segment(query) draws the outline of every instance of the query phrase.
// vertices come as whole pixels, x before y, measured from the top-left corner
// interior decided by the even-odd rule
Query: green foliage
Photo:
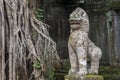
[[[51,66],[49,66],[47,76],[47,80],[55,80],[55,75],[54,77],[55,73],[55,68]]]
[[[87,6],[89,10],[89,7],[91,11],[95,12],[99,12],[108,11],[109,8],[108,8],[106,4],[107,2],[107,0],[87,0],[86,3],[86,5],[89,5]]]
[[[118,0],[113,1],[115,0],[109,0],[109,3],[107,4],[108,6],[109,7],[113,9],[119,9],[120,7],[120,1]]]
[[[104,0],[92,0],[96,3],[100,3]]]
[[[53,66],[49,65],[47,67],[47,72],[45,76],[46,80],[55,80],[55,68]],[[39,71],[42,67],[41,68],[41,63],[39,59],[39,57],[33,65],[33,66],[35,69],[39,69]]]
[[[37,61],[36,59],[36,63],[33,64],[33,67],[37,69],[41,69],[41,64],[38,59]]]
[[[42,8],[38,8],[36,12],[35,13],[38,20],[42,20],[43,22],[44,18],[43,9]]]
[[[114,68],[110,69],[112,68],[108,66],[100,66],[99,73],[101,75],[106,79],[104,80],[119,80],[120,78],[120,69],[118,68]]]
[[[35,36],[33,37],[37,36],[37,32],[33,31],[35,32],[32,32],[32,36]]]

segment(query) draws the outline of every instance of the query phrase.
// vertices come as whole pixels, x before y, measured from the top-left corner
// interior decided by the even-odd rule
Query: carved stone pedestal
[[[98,75],[88,75],[83,79],[79,78],[79,75],[77,78],[77,74],[70,74],[65,76],[65,80],[104,80],[102,76]]]

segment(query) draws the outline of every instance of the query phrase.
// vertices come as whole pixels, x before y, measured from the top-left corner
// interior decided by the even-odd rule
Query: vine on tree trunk
[[[56,43],[51,39],[48,31],[47,30],[47,29],[49,26],[38,20],[36,18],[34,14],[34,9],[28,8],[28,1],[26,0],[0,0],[0,20],[2,23],[0,27],[2,27],[2,31],[3,31],[2,35],[3,35],[2,39],[5,40],[4,45],[5,43],[5,48],[4,46],[5,52],[1,53],[4,55],[5,55],[6,52],[6,56],[7,57],[3,56],[5,59],[5,61],[3,59],[3,63],[6,62],[1,66],[5,67],[3,66],[6,64],[6,67],[2,70],[3,72],[3,77],[7,79],[7,78],[9,75],[9,80],[31,80],[33,79],[38,80],[42,80],[47,79],[45,78],[49,76],[49,74],[47,74],[50,69],[50,67],[58,66],[60,61],[60,59],[56,50]],[[7,70],[5,75],[5,69],[9,70],[9,74],[8,76],[7,74]],[[36,64],[39,65],[39,68],[36,68]],[[33,33],[35,33],[35,34],[33,37]],[[3,78],[1,79],[3,80]]]

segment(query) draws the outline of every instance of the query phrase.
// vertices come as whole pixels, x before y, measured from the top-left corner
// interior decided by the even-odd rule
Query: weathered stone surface
[[[104,80],[104,78],[102,76],[98,75],[88,75],[83,79],[82,79],[78,77],[77,78],[77,74],[70,74],[65,76],[65,80]]]

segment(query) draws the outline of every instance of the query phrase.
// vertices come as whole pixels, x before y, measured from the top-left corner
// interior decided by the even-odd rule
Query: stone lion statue
[[[94,74],[98,74],[99,65],[99,61],[102,55],[102,53],[101,49],[96,46],[88,37],[89,27],[89,21],[87,13],[82,9],[78,7],[75,11],[74,10],[70,16],[69,22],[70,22],[71,29],[70,33],[71,32],[68,43],[69,58],[70,58],[71,69],[69,70],[69,74],[78,74],[82,76],[84,76],[88,73]],[[87,65],[87,57],[89,57],[91,61],[91,64],[90,69],[86,69],[88,68]]]

